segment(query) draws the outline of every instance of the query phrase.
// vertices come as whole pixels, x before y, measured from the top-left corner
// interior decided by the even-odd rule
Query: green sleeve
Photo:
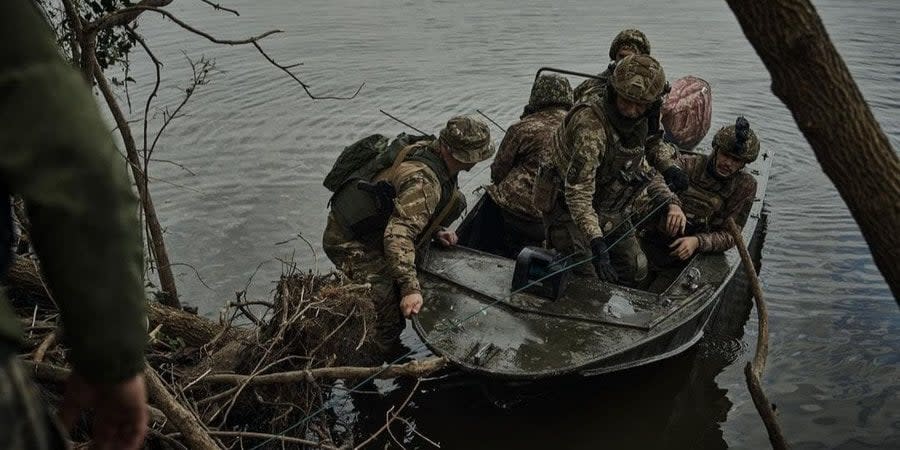
[[[32,227],[31,238],[42,265],[46,281],[61,311],[66,340],[71,348],[70,359],[77,370],[87,379],[94,382],[118,382],[141,371],[146,337],[142,269],[142,253],[136,201],[122,160],[100,115],[94,99],[80,74],[62,61],[46,25],[27,0],[4,0],[0,9],[0,35],[5,41],[3,55],[11,57],[0,65],[0,178],[9,190],[25,199]]]

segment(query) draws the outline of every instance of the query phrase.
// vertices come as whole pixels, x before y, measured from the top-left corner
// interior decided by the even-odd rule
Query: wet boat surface
[[[433,353],[448,358],[452,364],[465,371],[504,379],[537,379],[571,374],[592,375],[617,371],[646,364],[676,355],[688,349],[702,337],[704,327],[722,296],[722,292],[741,265],[736,248],[717,254],[699,254],[672,276],[674,280],[660,292],[651,292],[572,275],[561,298],[552,300],[523,292],[511,293],[515,260],[460,245],[450,249],[431,247],[419,272],[426,303],[413,321],[414,329]],[[766,155],[745,168],[758,182],[756,198],[743,231],[744,242],[752,243],[762,209],[771,159]],[[478,214],[479,203],[469,215]]]

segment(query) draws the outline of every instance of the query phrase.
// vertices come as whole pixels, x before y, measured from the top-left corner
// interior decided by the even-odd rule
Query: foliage
[[[127,57],[136,42],[135,37],[126,27],[111,27],[100,31],[97,37],[96,57],[102,69],[106,69],[118,65],[127,64]],[[34,0],[49,22],[57,37],[58,44],[68,59],[72,58],[71,46],[72,34],[71,26],[66,19],[65,11],[60,0]],[[133,0],[72,0],[77,12],[84,22],[91,22],[105,15],[135,5]]]

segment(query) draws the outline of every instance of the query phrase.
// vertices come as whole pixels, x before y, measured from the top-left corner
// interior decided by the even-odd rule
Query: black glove
[[[672,191],[676,193],[681,192],[688,188],[689,184],[689,178],[685,172],[681,168],[676,165],[672,165],[672,166],[663,171],[663,176],[667,185],[668,185]]]
[[[614,282],[618,281],[618,276],[610,261],[608,249],[606,244],[602,237],[598,237],[591,240],[590,244],[593,256],[592,262],[598,277],[601,281]]]

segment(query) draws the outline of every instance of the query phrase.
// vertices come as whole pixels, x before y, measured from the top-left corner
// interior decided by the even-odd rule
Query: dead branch
[[[397,419],[405,423],[409,428],[412,432],[436,448],[441,448],[440,444],[427,437],[420,432],[416,429],[413,423],[402,417],[397,417]]]
[[[170,123],[179,116],[179,112],[188,102],[195,92],[197,87],[210,83],[208,77],[210,71],[215,68],[215,62],[202,58],[196,63],[189,57],[185,53],[185,57],[190,65],[192,70],[192,78],[188,87],[184,89],[185,94],[181,101],[170,115],[166,109],[163,122],[148,150],[146,146],[146,140],[144,150],[146,159],[149,160],[161,136]]]
[[[425,376],[443,368],[447,362],[446,358],[438,357],[431,357],[423,360],[413,361],[408,363],[383,367],[353,367],[349,366],[337,367],[329,367],[305,370],[289,371],[255,376],[235,374],[215,374],[209,375],[198,382],[197,385],[213,384],[217,383],[238,385],[246,382],[249,385],[289,384],[312,383],[318,380],[363,379],[371,377],[375,379],[386,379],[404,376],[415,377]]]
[[[253,37],[242,39],[223,39],[217,38],[184,22],[168,11],[157,7],[141,6],[132,6],[110,14],[111,18],[105,21],[110,22],[118,17],[127,16],[145,11],[152,11],[165,16],[184,29],[202,37],[214,43],[233,46],[244,45],[253,45],[266,60],[289,76],[299,84],[311,99],[349,100],[355,98],[366,84],[362,83],[351,96],[319,96],[312,93],[310,86],[290,71],[291,66],[282,65],[273,59],[259,44],[260,40],[274,34],[281,33],[281,30],[270,30]],[[105,26],[102,18],[95,22],[98,30]]]
[[[180,307],[175,281],[171,269],[161,227],[147,186],[145,174],[140,168],[140,160],[134,139],[123,113],[107,80],[93,52],[87,55],[90,60],[94,78],[117,124],[126,149],[126,153],[137,188],[150,233],[150,240],[153,244],[154,255],[156,260],[160,286],[165,294],[164,302],[169,306]]]
[[[265,433],[236,431],[225,431],[211,430],[207,433],[214,436],[242,437],[258,439],[277,440],[287,443],[294,443],[312,446],[317,449],[332,450],[339,450],[339,448],[308,440],[292,437]],[[182,436],[181,432],[167,435],[170,437],[178,437]]]
[[[354,450],[359,450],[372,441],[379,435],[386,430],[388,430],[392,422],[399,417],[399,415],[407,405],[417,390],[421,380],[416,380],[415,384],[406,398],[396,410],[391,415],[384,425],[367,439],[357,446],[356,446]]]
[[[136,19],[145,9],[149,8],[153,9],[169,5],[174,0],[143,0],[136,5],[109,13],[84,26],[84,33],[90,35],[95,35],[100,31],[107,28],[128,24]]]
[[[743,240],[740,229],[731,217],[726,220],[727,228],[735,242],[736,247],[739,252],[745,272],[749,280],[757,308],[759,328],[755,355],[752,363],[748,362],[745,368],[746,381],[755,406],[766,427],[771,445],[776,449],[786,449],[787,446],[771,405],[762,388],[760,380],[765,367],[768,349],[768,333],[767,310],[759,281],[752,260]]]
[[[144,372],[147,383],[148,394],[160,407],[160,409],[174,426],[180,431],[192,449],[206,449],[215,450],[221,448],[209,435],[204,424],[192,413],[183,406],[173,397],[152,367],[146,366]]]
[[[39,346],[35,351],[32,357],[35,363],[39,363],[43,361],[45,354],[56,342],[57,334],[55,330],[46,336]]]
[[[209,0],[201,0],[202,2],[207,4],[211,6],[216,10],[221,10],[229,12],[235,15],[236,16],[240,16],[239,12],[235,10],[224,7],[218,4],[214,3]]]

